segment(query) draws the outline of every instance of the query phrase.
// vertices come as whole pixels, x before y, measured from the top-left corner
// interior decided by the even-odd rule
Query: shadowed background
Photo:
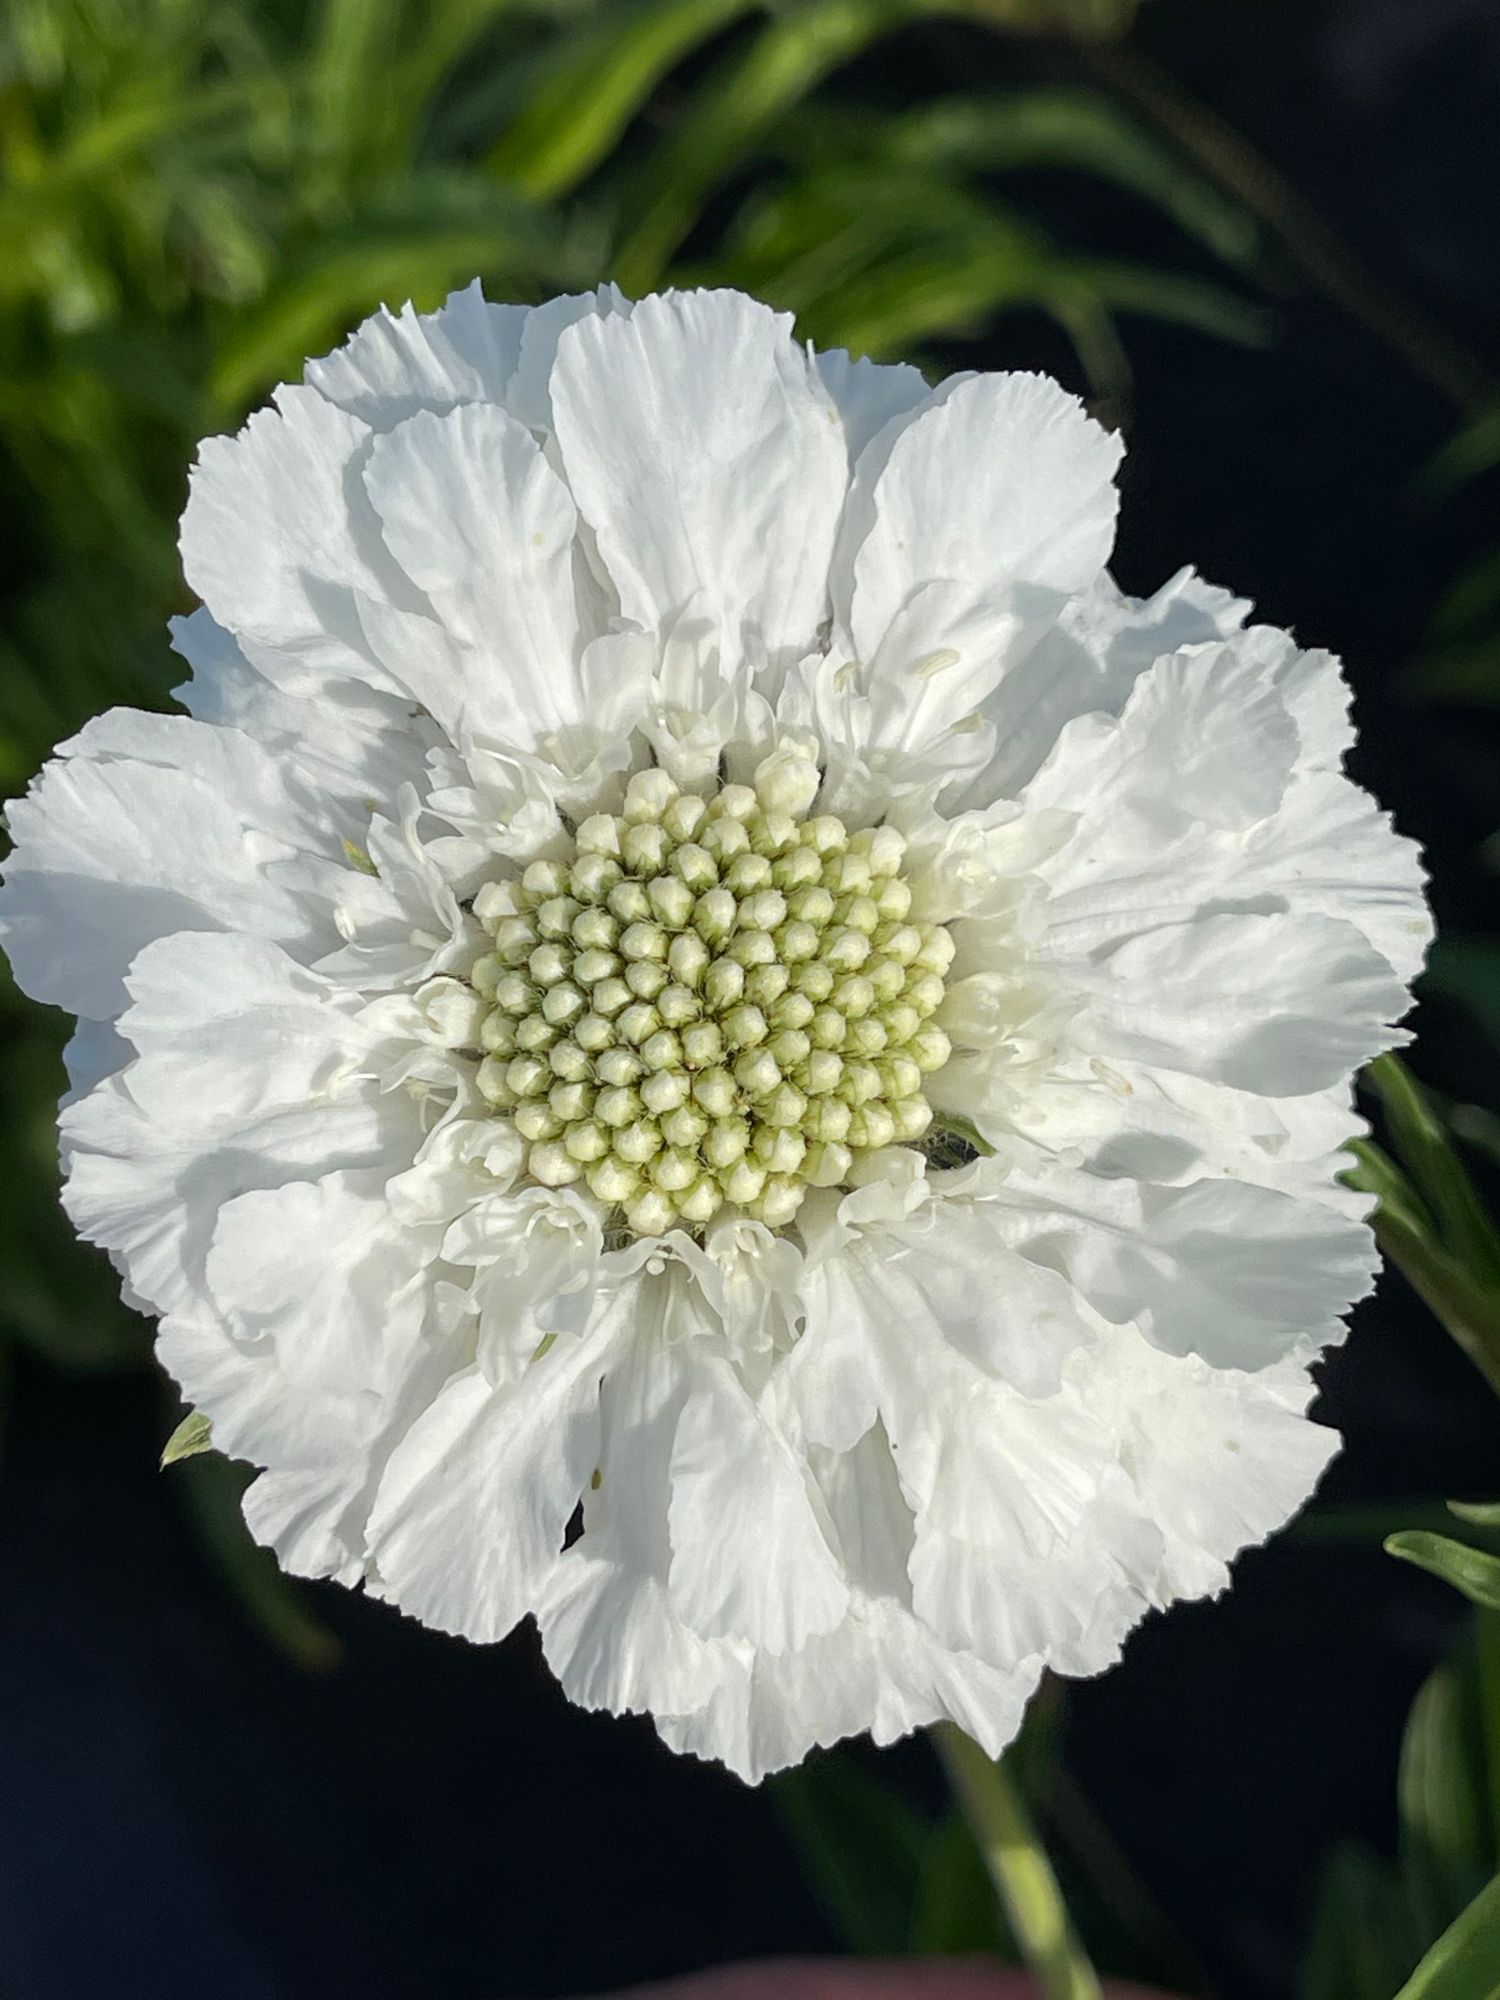
[[[1427,848],[1445,943],[1419,1013],[1418,1071],[1460,1106],[1480,1164],[1500,1107],[1493,845],[1500,814],[1500,599],[1490,378],[1500,306],[1500,18],[1478,0],[1153,0],[1118,43],[1123,8],[811,0],[770,10],[727,0],[548,5],[19,0],[0,45],[0,778],[16,791],[56,741],[112,701],[160,705],[177,677],[161,624],[181,604],[173,532],[194,439],[226,426],[383,298],[431,304],[479,271],[493,296],[533,298],[595,282],[735,281],[797,311],[808,335],[928,368],[1045,366],[1128,430],[1119,580],[1148,591],[1186,560],[1348,662],[1364,737],[1354,770]],[[885,1829],[888,1895],[872,1918],[801,1870],[845,1791],[875,1773],[924,1817],[942,1790],[925,1745],[847,1758],[833,1787],[758,1790],[664,1752],[646,1723],[585,1717],[560,1700],[526,1631],[500,1649],[467,1649],[340,1591],[284,1585],[237,1533],[233,1474],[210,1459],[155,1469],[178,1409],[99,1261],[73,1248],[54,1210],[50,1131],[62,1027],[6,991],[0,1327],[0,1992],[22,2000],[568,1995],[752,1953],[880,1946],[974,1942],[945,1905],[941,1859],[912,1890],[899,1824]],[[1500,1431],[1493,1400],[1398,1278],[1388,1277],[1324,1372],[1324,1414],[1349,1440],[1308,1525],[1242,1562],[1232,1598],[1148,1622],[1109,1678],[1071,1690],[1042,1747],[1062,1768],[1063,1869],[1106,1964],[1239,2000],[1345,2000],[1302,1972],[1319,1875],[1338,1843],[1394,1844],[1396,1750],[1412,1695],[1459,1625],[1459,1599],[1380,1553],[1380,1536],[1437,1496],[1493,1493]],[[1270,160],[1355,260],[1347,270],[1280,187],[1255,178]],[[1258,149],[1245,166],[1205,106]]]

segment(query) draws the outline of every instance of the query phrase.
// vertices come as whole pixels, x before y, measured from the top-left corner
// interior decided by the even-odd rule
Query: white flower
[[[1312,1489],[1336,1440],[1306,1420],[1309,1366],[1373,1271],[1363,1202],[1338,1183],[1355,1067],[1391,1042],[1428,934],[1415,853],[1339,770],[1350,736],[1339,670],[1185,572],[1142,603],[1108,579],[1120,446],[1051,381],[1028,375],[922,378],[797,347],[786,321],[734,293],[564,299],[534,311],[488,304],[474,287],[431,316],[381,314],[197,465],[182,534],[185,574],[205,607],[177,625],[187,716],[108,713],[64,746],[14,815],[3,924],[21,985],[80,1016],[62,1125],[69,1213],[160,1323],[159,1353],[226,1453],[264,1467],[245,1503],[251,1528],[292,1571],[360,1584],[435,1627],[493,1641],[534,1613],[553,1669],[581,1704],[652,1712],[665,1739],[754,1777],[854,1730],[885,1740],[944,1715],[998,1752],[1042,1669],[1097,1671],[1149,1607],[1222,1588],[1230,1556],[1280,1525]]]

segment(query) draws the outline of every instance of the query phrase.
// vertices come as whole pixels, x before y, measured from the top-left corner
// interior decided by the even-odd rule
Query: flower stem
[[[954,1725],[942,1722],[931,1731],[956,1799],[973,1834],[1027,1966],[1047,2000],[1100,2000],[1099,1981],[1072,1927],[1056,1878],[1019,1792],[1008,1770]]]

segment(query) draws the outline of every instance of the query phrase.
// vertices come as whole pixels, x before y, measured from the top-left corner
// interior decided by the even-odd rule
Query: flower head
[[[176,625],[186,716],[111,712],[64,746],[11,817],[16,841],[0,914],[21,985],[80,1016],[62,1125],[69,1213],[159,1321],[159,1352],[226,1452],[264,1468],[246,1495],[250,1527],[294,1571],[360,1584],[434,1626],[492,1641],[534,1613],[555,1671],[580,1703],[651,1712],[666,1739],[753,1776],[862,1728],[883,1740],[945,1715],[998,1751],[1041,1670],[1097,1671],[1148,1608],[1223,1587],[1228,1559],[1304,1501],[1336,1440],[1306,1419],[1310,1365],[1373,1270],[1362,1202],[1337,1180],[1357,1065],[1392,1042],[1428,932],[1415,854],[1340,771],[1350,736],[1339,670],[1185,572],[1142,602],[1109,580],[1119,446],[1052,382],[1030,375],[923,378],[797,347],[784,320],[735,293],[563,299],[534,311],[488,304],[474,287],[431,316],[379,314],[233,438],[204,445],[182,530],[184,569],[204,608]]]

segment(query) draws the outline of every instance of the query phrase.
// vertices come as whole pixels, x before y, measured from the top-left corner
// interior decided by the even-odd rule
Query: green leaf
[[[1446,995],[1466,1006],[1491,1039],[1500,1045],[1500,939],[1475,936],[1444,936],[1435,941],[1422,977],[1425,988]],[[1500,676],[1497,676],[1496,693],[1500,698]]]
[[[1496,1870],[1495,1830],[1487,1781],[1488,1759],[1487,1711],[1479,1634],[1469,1633],[1422,1686],[1412,1706],[1403,1737],[1398,1776],[1402,1875],[1423,1940],[1435,1938],[1463,1909]]]
[[[1500,1991],[1500,1876],[1495,1877],[1423,1957],[1409,1980],[1400,1988],[1395,2000],[1493,2000]]]
[[[1254,218],[1208,183],[1108,97],[1093,91],[1043,87],[983,96],[942,99],[888,122],[885,144],[891,156],[928,170],[1007,173],[1025,169],[1068,169],[1109,181],[1149,201],[1225,261],[1245,266],[1256,260],[1260,231]]]
[[[1494,1610],[1500,1610],[1500,1559],[1445,1536],[1421,1530],[1406,1530],[1388,1537],[1384,1545],[1388,1553],[1428,1571],[1454,1587],[1475,1603]]]
[[[342,1652],[338,1640],[304,1605],[304,1586],[283,1574],[271,1552],[252,1541],[240,1507],[248,1476],[245,1469],[213,1452],[186,1459],[174,1489],[182,1498],[206,1552],[241,1611],[261,1639],[294,1664],[308,1671],[327,1672],[337,1664]]]
[[[706,196],[766,132],[827,75],[914,11],[908,0],[807,0],[768,23],[745,52],[734,55],[696,95],[671,140],[651,158],[643,181],[650,194],[644,211],[625,237],[615,261],[616,274],[627,290],[644,290],[656,283],[701,211]]]
[[[1430,499],[1445,498],[1464,485],[1482,476],[1500,462],[1500,404],[1482,411],[1455,434],[1433,459],[1423,473],[1420,490]]]
[[[1388,2000],[1416,1963],[1422,1947],[1399,1882],[1391,1866],[1362,1848],[1347,1846],[1335,1850],[1322,1875],[1315,1900],[1308,1948],[1297,1987],[1298,2000]]]
[[[1479,1282],[1500,1282],[1500,1238],[1452,1141],[1417,1080],[1398,1056],[1380,1056],[1363,1072],[1382,1103],[1400,1159],[1438,1221],[1446,1249]]]
[[[869,1956],[898,1956],[906,1950],[928,1836],[926,1824],[904,1801],[872,1779],[845,1753],[825,1752],[772,1780],[771,1790],[807,1879],[851,1953]]]
[[[161,1469],[165,1469],[175,1463],[212,1449],[211,1420],[200,1412],[193,1410],[188,1412],[173,1430],[162,1451],[159,1462]]]
[[[1450,1512],[1460,1519],[1482,1528],[1500,1530],[1500,1502],[1466,1502],[1451,1500],[1446,1503]]]
[[[532,197],[553,197],[574,187],[604,158],[665,75],[694,48],[748,10],[752,0],[645,0],[645,4],[624,5],[617,0],[603,11],[599,24],[563,40],[546,75],[489,157],[490,167]]]
[[[917,1886],[908,1949],[913,1956],[953,1956],[982,1953],[1013,1965],[1020,1961],[984,1861],[962,1816],[954,1812],[939,1823],[927,1838]]]

